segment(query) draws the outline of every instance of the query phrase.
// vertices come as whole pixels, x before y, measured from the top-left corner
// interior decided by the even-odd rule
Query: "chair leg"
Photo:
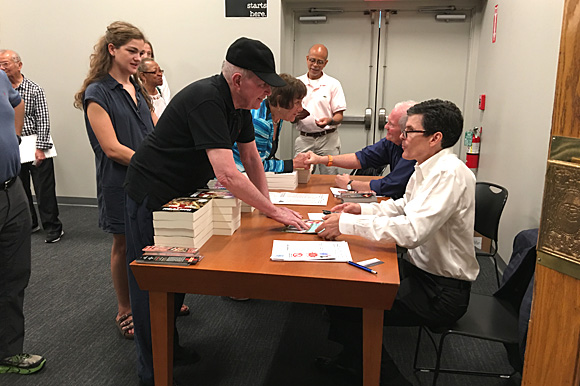
[[[498,266],[497,259],[497,255],[491,256],[494,263],[496,279],[498,288],[500,287],[500,282]]]
[[[443,348],[444,341],[447,335],[447,333],[443,333],[441,336],[438,348],[437,347],[437,352],[436,365],[435,365],[433,381],[432,386],[436,386],[437,381],[440,371],[441,359]]]
[[[423,329],[422,325],[421,327],[420,325],[419,328],[416,346],[414,359],[413,366],[413,367],[415,371],[419,370],[417,366],[419,350],[421,340]]]

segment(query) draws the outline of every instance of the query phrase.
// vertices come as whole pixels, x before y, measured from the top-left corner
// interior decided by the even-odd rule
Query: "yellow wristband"
[[[329,167],[333,165],[333,159],[332,155],[328,155],[327,158],[328,156],[328,161],[326,165],[327,166]]]

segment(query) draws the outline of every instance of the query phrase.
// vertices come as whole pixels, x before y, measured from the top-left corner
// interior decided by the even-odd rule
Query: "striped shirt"
[[[259,109],[251,110],[255,134],[255,140],[258,151],[264,165],[265,172],[293,172],[293,164],[292,160],[280,160],[275,158],[275,154],[277,150],[282,121],[279,122],[279,128],[274,139],[274,125],[267,100],[264,100]],[[236,142],[232,149],[235,162],[239,171],[244,172],[245,169],[241,161],[238,147]]]

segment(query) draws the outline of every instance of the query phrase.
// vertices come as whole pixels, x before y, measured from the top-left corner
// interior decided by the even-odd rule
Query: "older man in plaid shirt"
[[[33,204],[30,186],[30,177],[32,177],[42,226],[46,232],[46,243],[53,243],[59,241],[63,234],[62,224],[58,218],[59,213],[55,190],[54,164],[52,158],[46,158],[45,151],[53,147],[50,136],[50,123],[47,103],[43,89],[35,83],[24,77],[21,72],[22,66],[21,58],[16,52],[9,50],[0,50],[0,68],[5,71],[14,89],[18,91],[25,103],[25,119],[22,136],[37,135],[35,157],[35,162],[23,163],[20,174],[28,199],[32,216],[32,231],[39,230],[38,218]]]

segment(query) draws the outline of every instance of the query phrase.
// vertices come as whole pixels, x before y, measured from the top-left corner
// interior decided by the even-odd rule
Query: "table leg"
[[[378,386],[380,382],[380,376],[381,354],[383,331],[383,324],[384,310],[370,309],[363,309],[363,386]]]
[[[173,383],[173,345],[174,323],[174,293],[156,292],[149,291],[150,309],[152,347],[155,386],[171,386]]]

